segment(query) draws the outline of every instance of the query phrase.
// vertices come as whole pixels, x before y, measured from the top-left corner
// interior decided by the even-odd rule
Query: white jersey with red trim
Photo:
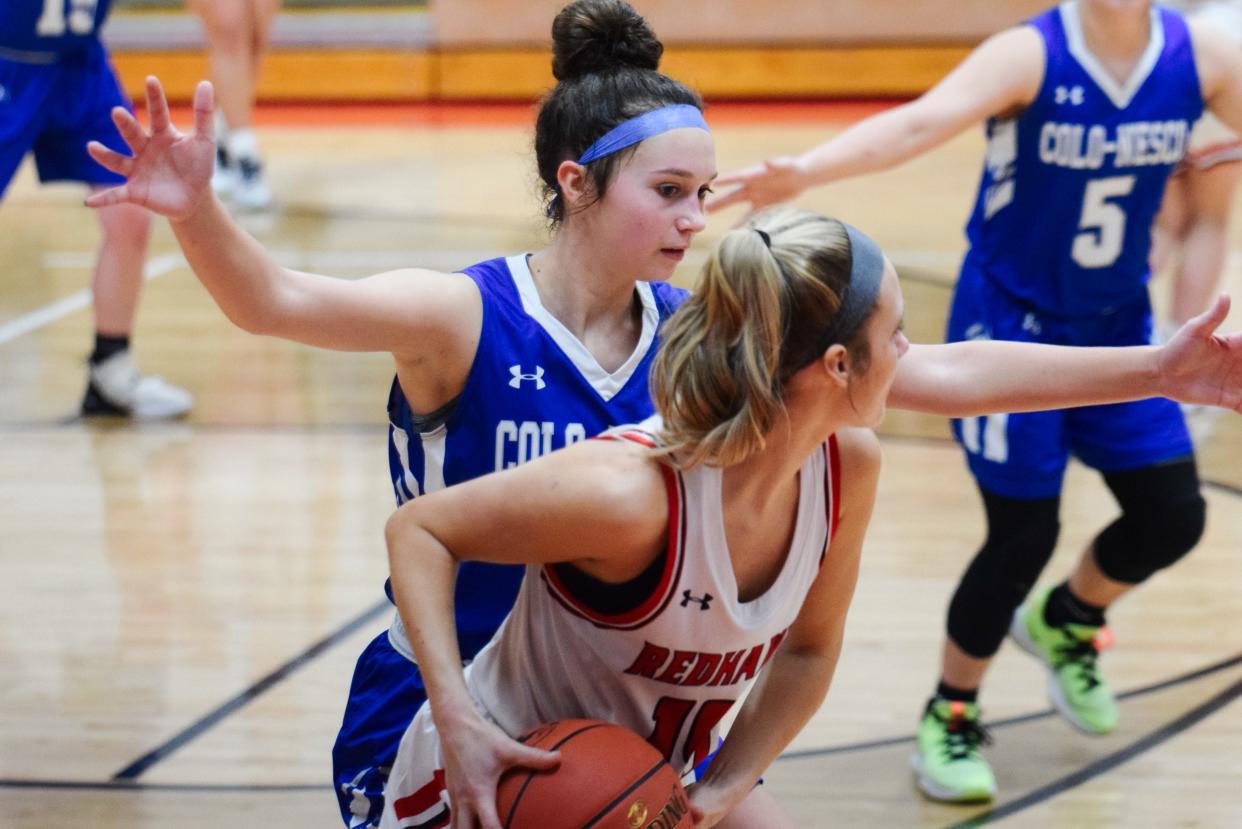
[[[680,472],[664,467],[669,500],[669,541],[665,552],[638,579],[621,586],[603,584],[568,566],[530,566],[517,605],[494,640],[478,656],[467,674],[474,696],[505,731],[515,735],[542,722],[582,716],[619,723],[647,737],[677,769],[686,770],[711,750],[719,721],[772,656],[801,607],[818,572],[836,521],[839,499],[839,466],[834,438],[811,455],[802,466],[795,532],[783,567],[769,590],[753,600],[741,602],[724,532],[720,468],[703,466]],[[605,434],[651,444],[660,425],[654,418],[638,428],[621,427]]]
[[[483,716],[514,737],[544,722],[574,718],[601,719],[621,724],[646,737],[684,774],[715,745],[718,723],[772,656],[797,616],[819,570],[838,521],[840,498],[840,463],[835,436],[810,455],[801,466],[799,500],[792,542],[776,580],[759,598],[741,602],[723,527],[721,469],[703,466],[681,472],[662,466],[669,498],[669,528],[667,549],[639,577],[624,585],[604,584],[567,565],[529,566],[516,604],[497,634],[466,669],[467,688]],[[424,704],[403,736],[389,779],[382,827],[441,829],[449,824],[450,808],[444,783],[443,756],[429,707]],[[660,423],[653,417],[636,427],[617,427],[602,436],[653,445]]]

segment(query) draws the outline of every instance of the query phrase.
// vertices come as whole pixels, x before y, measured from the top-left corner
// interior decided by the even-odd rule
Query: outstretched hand
[[[128,157],[95,141],[89,142],[87,149],[92,158],[108,170],[126,177],[127,181],[120,186],[92,194],[86,201],[88,207],[102,207],[122,203],[133,203],[175,220],[187,218],[210,193],[210,184],[215,158],[215,145],[213,131],[213,89],[208,81],[199,82],[194,95],[194,130],[188,134],[182,133],[172,126],[163,89],[156,77],[148,76],[145,88],[150,131],[145,131],[130,112],[120,107],[113,108],[112,118],[133,155]]]
[[[719,177],[714,184],[721,188],[735,185],[733,189],[725,191],[707,201],[706,207],[709,212],[714,212],[739,203],[747,203],[750,207],[734,226],[744,225],[756,212],[774,204],[788,201],[799,195],[806,187],[806,173],[801,162],[794,156],[780,156],[742,170]]]
[[[1158,366],[1166,396],[1184,403],[1219,406],[1242,413],[1242,331],[1220,336],[1215,332],[1227,315],[1230,307],[1230,297],[1222,293],[1208,311],[1189,321],[1160,349]]]

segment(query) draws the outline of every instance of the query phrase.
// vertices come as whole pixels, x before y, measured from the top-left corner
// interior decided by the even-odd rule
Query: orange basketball
[[[678,775],[659,752],[636,734],[620,725],[592,720],[565,720],[542,725],[518,738],[522,743],[547,750],[558,750],[561,754],[560,767],[547,773],[513,768],[500,780],[497,798],[498,814],[504,829],[688,829],[692,825],[688,798]]]

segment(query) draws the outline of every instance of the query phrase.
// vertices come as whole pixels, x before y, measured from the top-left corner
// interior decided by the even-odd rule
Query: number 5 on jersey
[[[1130,194],[1135,184],[1135,177],[1130,175],[1090,180],[1085,190],[1079,224],[1079,233],[1075,236],[1072,249],[1072,258],[1081,268],[1090,269],[1109,267],[1114,263],[1122,251],[1125,235],[1126,214],[1122,208],[1109,199],[1118,199]]]

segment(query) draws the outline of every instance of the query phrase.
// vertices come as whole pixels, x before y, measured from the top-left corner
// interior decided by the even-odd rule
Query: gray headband
[[[884,271],[884,260],[882,251],[872,239],[851,225],[842,222],[850,243],[851,262],[849,280],[839,309],[833,321],[817,340],[815,349],[787,372],[788,377],[815,361],[833,344],[844,344],[850,340],[870,315],[876,303]]]

